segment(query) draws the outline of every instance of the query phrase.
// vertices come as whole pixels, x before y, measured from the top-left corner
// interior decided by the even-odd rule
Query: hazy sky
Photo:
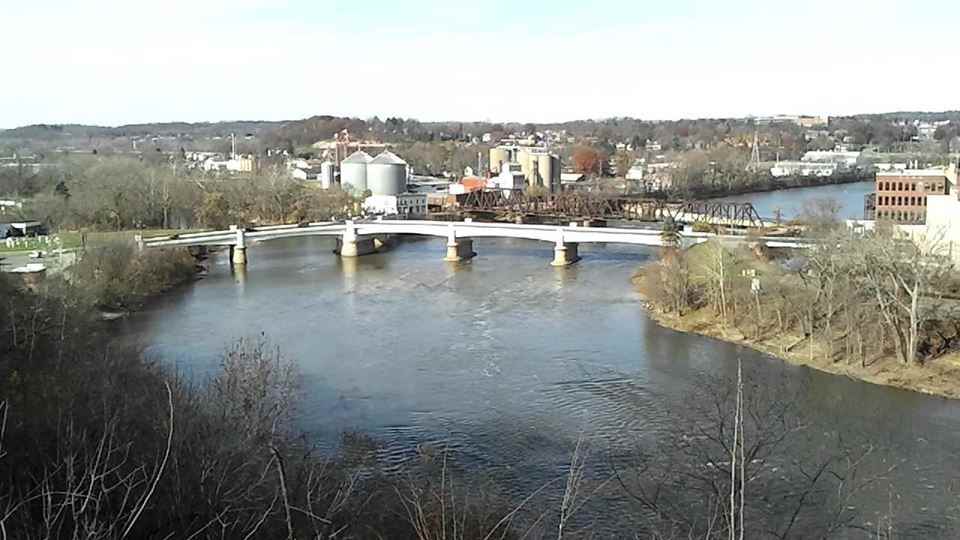
[[[0,9],[0,128],[36,123],[88,123],[110,125],[138,122],[300,118],[316,114],[413,117],[423,120],[549,121],[625,115],[652,119],[782,113],[841,114],[903,110],[960,109],[960,3],[956,0],[668,0],[594,1],[314,0],[3,0]]]

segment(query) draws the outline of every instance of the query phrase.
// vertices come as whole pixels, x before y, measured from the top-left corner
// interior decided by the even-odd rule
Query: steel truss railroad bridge
[[[628,197],[611,197],[578,192],[567,192],[545,195],[531,195],[515,190],[483,190],[457,196],[458,209],[467,212],[486,212],[516,216],[535,216],[563,222],[588,219],[638,221],[661,221],[672,220],[679,223],[704,223],[746,228],[756,228],[772,225],[761,218],[751,203],[726,202],[710,200],[689,200],[671,201],[663,199]]]

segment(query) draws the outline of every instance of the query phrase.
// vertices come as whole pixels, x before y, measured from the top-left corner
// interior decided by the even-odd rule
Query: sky
[[[366,118],[398,116],[428,121],[455,120],[543,122],[628,116],[654,120],[775,114],[848,114],[910,110],[960,110],[960,3],[955,0],[631,0],[489,0],[465,2],[449,0],[0,0],[0,129],[39,123],[78,123],[104,125],[173,121],[282,120],[325,114]]]

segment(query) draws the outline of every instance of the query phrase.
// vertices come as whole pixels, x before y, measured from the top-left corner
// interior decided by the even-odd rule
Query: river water
[[[443,262],[444,241],[437,239],[404,242],[387,252],[344,261],[332,254],[332,239],[308,238],[268,242],[250,247],[247,271],[235,274],[223,257],[212,259],[208,277],[159,299],[123,324],[123,338],[142,342],[150,352],[200,378],[213,371],[226,344],[263,332],[302,369],[305,400],[299,422],[316,444],[332,450],[345,430],[370,434],[382,443],[381,459],[396,466],[413,457],[422,443],[453,449],[459,461],[485,471],[520,496],[562,471],[579,436],[603,448],[670,429],[674,411],[689,405],[691,386],[701,375],[732,376],[741,358],[746,372],[760,380],[785,380],[800,391],[796,398],[815,420],[813,431],[863,433],[897,469],[891,473],[897,492],[875,495],[862,509],[868,516],[888,511],[888,499],[895,496],[900,536],[955,537],[955,524],[947,515],[957,512],[960,471],[960,403],[862,383],[790,365],[747,348],[660,327],[646,316],[629,282],[633,272],[657,253],[649,248],[581,245],[583,260],[566,269],[551,268],[552,244],[507,239],[475,241],[476,258],[459,266]]]
[[[766,218],[774,218],[779,210],[782,219],[789,219],[797,217],[802,211],[805,202],[817,199],[828,199],[839,203],[839,217],[843,219],[864,219],[864,196],[874,191],[874,181],[800,188],[758,193],[754,193],[721,198],[720,200],[732,202],[751,202],[761,217]]]

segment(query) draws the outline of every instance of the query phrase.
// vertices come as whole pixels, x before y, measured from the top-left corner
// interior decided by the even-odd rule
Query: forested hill
[[[513,133],[549,130],[580,138],[591,138],[605,143],[632,142],[635,146],[648,139],[660,141],[668,146],[679,148],[708,147],[725,140],[751,139],[755,128],[753,119],[685,119],[665,121],[653,121],[624,117],[590,120],[576,120],[549,124],[476,122],[468,121],[422,122],[415,119],[395,117],[367,119],[317,115],[309,118],[285,121],[238,121],[189,123],[175,122],[132,124],[112,127],[71,124],[38,124],[0,131],[0,154],[12,151],[97,150],[129,151],[134,145],[140,150],[145,142],[163,151],[183,149],[229,151],[229,143],[224,142],[232,133],[245,142],[243,151],[261,152],[268,148],[301,148],[319,140],[324,140],[345,129],[356,139],[367,138],[395,143],[447,141],[468,141],[488,132],[494,140]],[[960,111],[939,112],[894,112],[830,118],[829,132],[841,131],[852,136],[855,144],[871,144],[888,147],[899,142],[909,141],[916,135],[913,122],[949,121],[938,140],[960,136]],[[803,129],[787,122],[761,129],[777,140],[803,140]]]
[[[113,127],[76,124],[38,124],[14,128],[0,131],[0,148],[9,147],[21,149],[48,150],[56,148],[72,148],[87,150],[108,146],[118,141],[126,144],[133,140],[151,139],[155,138],[179,142],[189,146],[191,141],[209,139],[215,137],[223,138],[235,133],[238,138],[247,137],[261,137],[267,133],[277,130],[284,123],[275,121],[228,121],[226,122],[204,122],[198,123],[176,122],[132,124]]]

